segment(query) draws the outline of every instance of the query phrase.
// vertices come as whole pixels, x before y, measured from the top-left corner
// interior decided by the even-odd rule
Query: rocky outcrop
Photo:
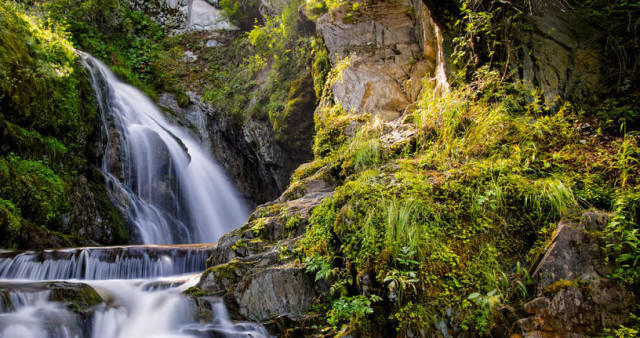
[[[261,321],[271,318],[275,314],[284,314],[298,316],[306,312],[316,296],[312,281],[305,273],[304,267],[299,267],[292,264],[288,264],[262,270],[253,274],[251,279],[242,282],[237,288],[236,299],[239,305],[239,313],[250,320]]]
[[[320,177],[323,175],[314,175],[286,191],[278,200],[258,207],[245,226],[222,237],[208,261],[209,267],[202,276],[198,286],[200,295],[223,297],[233,319],[259,321],[268,325],[273,332],[280,333],[293,328],[309,327],[315,323],[315,317],[306,314],[317,299],[327,292],[326,285],[314,282],[311,276],[307,274],[304,266],[296,262],[291,254],[306,231],[307,221],[313,208],[333,192],[334,185]]]
[[[193,93],[189,93],[190,101],[186,108],[179,107],[175,95],[166,93],[159,96],[158,104],[170,113],[176,122],[189,128],[209,149],[228,174],[249,205],[254,206],[277,198],[286,188],[289,183],[289,177],[299,162],[292,159],[292,154],[281,146],[276,139],[273,129],[268,121],[252,119],[243,124],[224,112],[215,110],[212,106],[201,102],[200,98]]]
[[[346,66],[331,88],[334,100],[341,102],[345,110],[353,110],[359,113],[370,113],[389,120],[399,117],[418,97],[423,88],[423,78],[427,75],[435,79],[438,86],[444,90],[448,88],[445,72],[444,54],[441,47],[442,37],[439,27],[431,18],[428,8],[420,1],[405,0],[394,2],[366,2],[355,10],[350,6],[343,6],[339,10],[328,13],[317,20],[317,29],[323,39],[334,64],[346,59]]]
[[[74,185],[70,186],[68,196],[71,209],[61,229],[64,233],[74,234],[82,238],[86,238],[90,243],[113,244],[122,244],[128,242],[130,234],[129,226],[120,210],[118,210],[109,198],[106,188],[103,183],[104,179],[102,175],[98,173],[96,168],[95,176],[98,176],[99,182],[90,182],[86,177],[81,176],[76,179]]]
[[[5,282],[0,288],[0,309],[12,309],[16,307],[16,304],[12,304],[12,299],[11,294],[32,294],[45,291],[48,292],[47,300],[59,303],[69,310],[77,313],[90,312],[92,308],[102,303],[103,301],[99,294],[91,287],[86,284],[80,283],[58,282],[43,282],[23,283],[9,284]]]
[[[596,232],[603,230],[608,220],[608,215],[596,212],[585,212],[580,223],[561,222],[546,253],[537,266],[532,276],[537,282],[536,298],[524,305],[524,311],[531,316],[518,320],[511,337],[587,337],[597,335],[603,328],[617,327],[630,321],[629,313],[633,311],[636,303],[636,295],[620,282],[607,277],[612,271],[611,266],[606,264]]]
[[[154,0],[150,1],[142,0],[130,0],[133,9],[144,13],[173,33],[181,33],[193,31],[237,30],[237,29],[222,13],[219,9],[214,6],[217,2],[210,3],[204,0]]]
[[[572,8],[568,8],[565,2],[555,1],[536,2],[531,8],[531,14],[528,18],[531,29],[519,31],[516,35],[516,43],[523,46],[522,51],[516,61],[516,65],[521,65],[521,75],[525,81],[542,89],[547,102],[552,102],[557,96],[576,101],[584,101],[590,99],[603,79],[601,71],[602,60],[600,55],[602,50],[598,36],[598,32]]]

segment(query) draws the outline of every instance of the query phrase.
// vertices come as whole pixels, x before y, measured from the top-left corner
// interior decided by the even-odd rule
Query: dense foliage
[[[581,107],[591,115],[597,115],[612,131],[619,131],[621,127],[637,130],[640,126],[639,95],[640,37],[640,4],[635,1],[616,0],[612,1],[591,0],[587,1],[565,1],[561,4],[567,7],[566,11],[574,12],[585,20],[593,30],[592,40],[604,46],[602,58],[608,62],[603,63],[603,82],[598,89],[597,98],[588,98],[588,104]],[[474,73],[478,68],[488,66],[499,71],[503,80],[513,80],[518,77],[522,61],[518,55],[523,53],[522,48],[526,41],[522,41],[521,33],[533,30],[531,16],[538,8],[546,4],[527,1],[457,0],[458,12],[454,8],[445,20],[448,29],[456,33],[453,42],[455,51],[452,56],[453,62],[458,69],[458,77],[463,83],[472,79]]]
[[[50,231],[68,230],[69,196],[73,186],[84,176],[97,180],[102,180],[91,164],[96,158],[92,142],[96,140],[96,122],[98,117],[92,102],[93,93],[85,73],[62,26],[53,22],[26,15],[24,9],[15,3],[4,2],[0,6],[0,227],[3,234],[0,244],[5,247],[36,247],[46,245],[68,244],[80,241],[61,234],[51,235]],[[119,227],[122,223],[115,212],[112,221]],[[104,196],[104,187],[95,187],[95,193]],[[105,204],[106,209],[114,208]]]
[[[159,50],[159,42],[165,35],[164,28],[140,12],[132,10],[127,2],[112,0],[101,1],[93,0],[53,0],[51,1],[39,1],[35,8],[43,13],[50,20],[66,28],[70,40],[76,48],[91,54],[109,64],[114,71],[132,84],[140,88],[150,95],[154,95],[151,79],[153,75],[151,71],[151,64]]]
[[[639,188],[636,172],[640,169],[638,135],[630,134],[615,140],[595,129],[581,128],[579,111],[567,104],[557,110],[547,111],[535,98],[537,94],[522,86],[499,82],[497,72],[487,72],[470,84],[434,100],[430,92],[425,93],[411,119],[415,133],[399,142],[388,143],[379,138],[392,127],[372,117],[356,116],[328,104],[317,117],[316,161],[298,169],[294,181],[321,177],[342,182],[334,194],[313,211],[310,228],[303,242],[303,252],[310,270],[321,279],[328,278],[334,284],[328,323],[340,332],[342,323],[350,330],[365,332],[376,329],[387,313],[401,332],[437,330],[437,321],[447,318],[459,323],[461,329],[484,335],[505,330],[501,323],[504,319],[497,310],[507,304],[514,306],[528,299],[532,291],[528,271],[539,257],[560,219],[578,217],[583,210],[593,208],[612,211],[617,215],[604,237],[611,242],[613,263],[620,267],[618,277],[637,287],[640,268],[637,261]],[[344,138],[344,128],[352,122],[361,123],[360,131],[352,138]],[[362,294],[363,275],[375,280],[367,293]],[[378,316],[366,316],[370,307],[376,307]],[[449,308],[458,309],[452,314],[446,314]],[[384,304],[393,304],[392,309],[384,309]]]

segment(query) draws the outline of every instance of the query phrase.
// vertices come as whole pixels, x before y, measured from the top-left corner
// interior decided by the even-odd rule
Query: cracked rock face
[[[234,118],[222,112],[217,111],[207,104],[201,102],[200,97],[193,93],[188,93],[190,101],[186,107],[180,107],[174,94],[164,93],[158,97],[158,104],[169,112],[169,117],[179,124],[189,128],[198,139],[208,148],[223,167],[242,194],[248,205],[253,206],[276,198],[288,186],[290,173],[295,169],[296,163],[285,150],[277,142],[272,128],[267,121],[252,120],[240,125]]]
[[[519,38],[523,46],[522,59],[518,61],[522,66],[522,74],[525,81],[543,89],[545,98],[548,103],[552,102],[557,96],[578,101],[582,101],[589,98],[602,80],[601,67],[603,61],[599,56],[601,48],[598,43],[598,32],[577,16],[574,11],[567,10],[564,4],[559,1],[538,2],[533,8],[532,29],[528,32],[519,32]]]
[[[607,278],[611,271],[611,267],[605,264],[600,244],[594,233],[603,230],[609,220],[605,213],[585,212],[580,223],[561,222],[545,255],[539,263],[533,275],[538,284],[537,297],[523,306],[523,310],[531,316],[518,320],[511,337],[586,337],[595,335],[602,327],[615,327],[630,321],[629,315],[635,304],[635,294],[620,282]]]
[[[421,1],[412,2],[408,0],[393,2],[366,3],[360,11],[351,12],[348,5],[317,20],[317,30],[322,36],[330,55],[331,61],[335,64],[348,57],[350,61],[332,88],[334,99],[341,102],[345,109],[361,113],[371,113],[389,121],[400,116],[419,96],[423,88],[422,81],[425,75],[435,78],[439,78],[438,83],[446,83],[444,72],[444,57],[440,45],[442,40],[437,26],[430,17],[430,12]]]
[[[280,314],[299,315],[303,314],[312,303],[315,296],[314,288],[310,278],[304,273],[306,269],[287,265],[266,269],[257,273],[245,282],[238,286],[236,297],[239,307],[239,312],[248,319],[260,321],[271,318],[274,313]]]

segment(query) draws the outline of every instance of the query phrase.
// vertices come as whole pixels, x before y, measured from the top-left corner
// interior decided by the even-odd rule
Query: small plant
[[[356,169],[360,170],[372,165],[378,164],[382,160],[381,145],[377,137],[383,129],[383,124],[381,120],[376,117],[375,119],[361,128],[352,140],[349,147]]]
[[[555,179],[542,179],[534,181],[533,189],[529,191],[527,196],[525,196],[525,204],[529,205],[541,215],[550,211],[556,216],[561,217],[566,215],[575,210],[578,206],[577,202],[570,188],[565,185],[561,180]]]
[[[630,132],[626,134],[621,142],[614,142],[614,146],[618,146],[618,150],[614,158],[613,168],[619,173],[619,177],[617,181],[622,189],[626,188],[630,180],[634,179],[636,177],[640,163],[639,156],[640,158],[640,148],[638,147],[636,135],[640,135],[640,133]]]
[[[339,269],[332,267],[330,263],[326,261],[324,257],[320,256],[314,256],[305,258],[305,264],[307,267],[306,272],[315,274],[315,280],[317,281],[327,279],[331,277],[336,275]]]
[[[397,251],[398,246],[404,244],[413,252],[417,252],[420,245],[421,236],[419,228],[414,222],[414,218],[419,208],[418,204],[412,199],[401,204],[396,201],[390,203],[386,211],[386,244],[392,253]]]
[[[632,321],[632,326],[620,325],[620,327],[616,329],[605,329],[605,333],[610,334],[605,337],[610,338],[634,338],[640,336],[640,317],[639,317],[633,313],[629,313],[630,317]],[[629,325],[629,323],[626,324]]]
[[[416,286],[419,281],[417,277],[417,272],[413,270],[419,267],[420,263],[413,258],[417,252],[408,247],[404,247],[400,249],[399,255],[396,259],[400,270],[396,269],[389,271],[383,281],[383,282],[388,283],[388,287],[391,294],[391,298],[396,298],[395,295],[397,295],[397,301],[399,305],[403,304],[403,297],[405,290],[413,290],[414,293],[417,293],[417,288]]]
[[[503,295],[499,293],[498,289],[494,289],[485,295],[479,292],[475,292],[469,295],[467,299],[473,301],[475,304],[484,309],[492,309],[502,303]]]
[[[631,197],[622,197],[616,201],[614,214],[606,227],[607,243],[606,248],[609,253],[608,260],[613,260],[618,264],[618,268],[613,272],[613,277],[620,279],[631,285],[637,285],[640,281],[640,233],[637,225],[631,220],[635,211],[633,206],[634,202]]]
[[[350,297],[342,297],[332,303],[332,307],[327,316],[327,321],[336,331],[341,323],[348,323],[354,326],[359,321],[365,318],[369,314],[373,314],[373,309],[371,306],[371,302],[381,300],[380,297],[374,295],[369,298],[368,297],[361,295]]]

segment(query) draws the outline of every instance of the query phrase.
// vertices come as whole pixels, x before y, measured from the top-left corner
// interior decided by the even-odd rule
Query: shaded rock
[[[532,316],[518,320],[511,333],[512,337],[587,337],[600,334],[604,328],[616,327],[630,321],[629,313],[634,309],[636,298],[633,292],[620,282],[605,277],[612,271],[605,263],[598,239],[593,231],[603,230],[610,215],[603,213],[589,211],[584,213],[579,223],[561,222],[547,252],[537,266],[532,276],[538,284],[537,297],[524,305],[523,310]]]
[[[298,316],[292,315],[282,315],[264,324],[270,332],[277,332],[284,337],[308,337],[317,334],[317,325],[322,322],[319,316],[311,315],[302,315]]]
[[[287,186],[289,182],[289,176],[301,161],[306,161],[308,158],[294,160],[291,152],[282,147],[276,139],[273,129],[268,121],[257,120],[253,119],[242,124],[231,116],[213,109],[210,105],[200,102],[200,98],[193,93],[188,93],[189,101],[185,108],[180,106],[175,95],[168,93],[159,94],[158,104],[167,111],[175,122],[188,128],[211,152],[228,174],[242,194],[249,206],[275,199]]]
[[[208,118],[208,112],[207,107],[198,104],[199,98],[193,93],[187,93],[188,103],[180,105],[176,95],[172,93],[161,93],[158,95],[157,104],[172,115],[168,116],[176,123],[186,127],[203,143],[210,147],[209,138],[206,126]]]
[[[559,280],[566,280],[571,281],[578,278],[585,280],[599,277],[595,267],[603,258],[600,253],[600,247],[597,240],[584,231],[566,223],[560,223],[557,230],[551,245],[532,276],[537,279],[539,288],[543,289],[555,282]]]
[[[84,312],[90,310],[88,309],[99,304],[103,301],[99,294],[91,287],[85,284],[79,283],[56,282],[48,287],[51,291],[51,300],[63,304],[69,309],[75,312]]]
[[[104,184],[89,182],[83,175],[76,178],[76,184],[71,185],[69,188],[68,198],[71,209],[69,213],[69,219],[61,230],[66,233],[70,233],[103,244],[119,244],[126,243],[129,238],[129,227],[122,212],[114,206],[109,197]],[[98,176],[102,179],[102,174]]]
[[[302,315],[311,304],[315,296],[313,284],[309,276],[305,274],[304,269],[290,265],[285,265],[266,269],[255,274],[238,285],[236,292],[236,299],[239,306],[239,312],[248,319],[261,321],[270,318],[275,314],[280,315]]]
[[[312,149],[314,125],[314,112],[316,108],[316,97],[313,85],[313,78],[310,71],[303,71],[291,83],[286,105],[284,109],[284,113],[274,116],[271,120],[277,141],[284,147],[293,158],[295,162],[301,163],[312,158],[311,148]]]
[[[539,2],[532,6],[532,14],[529,20],[533,30],[517,32],[517,43],[523,45],[524,49],[516,64],[522,65],[522,73],[524,80],[543,89],[545,98],[548,103],[552,102],[557,96],[577,101],[584,101],[591,98],[602,79],[601,65],[603,61],[600,56],[601,47],[598,37],[598,32],[585,21],[577,12],[558,0]]]

